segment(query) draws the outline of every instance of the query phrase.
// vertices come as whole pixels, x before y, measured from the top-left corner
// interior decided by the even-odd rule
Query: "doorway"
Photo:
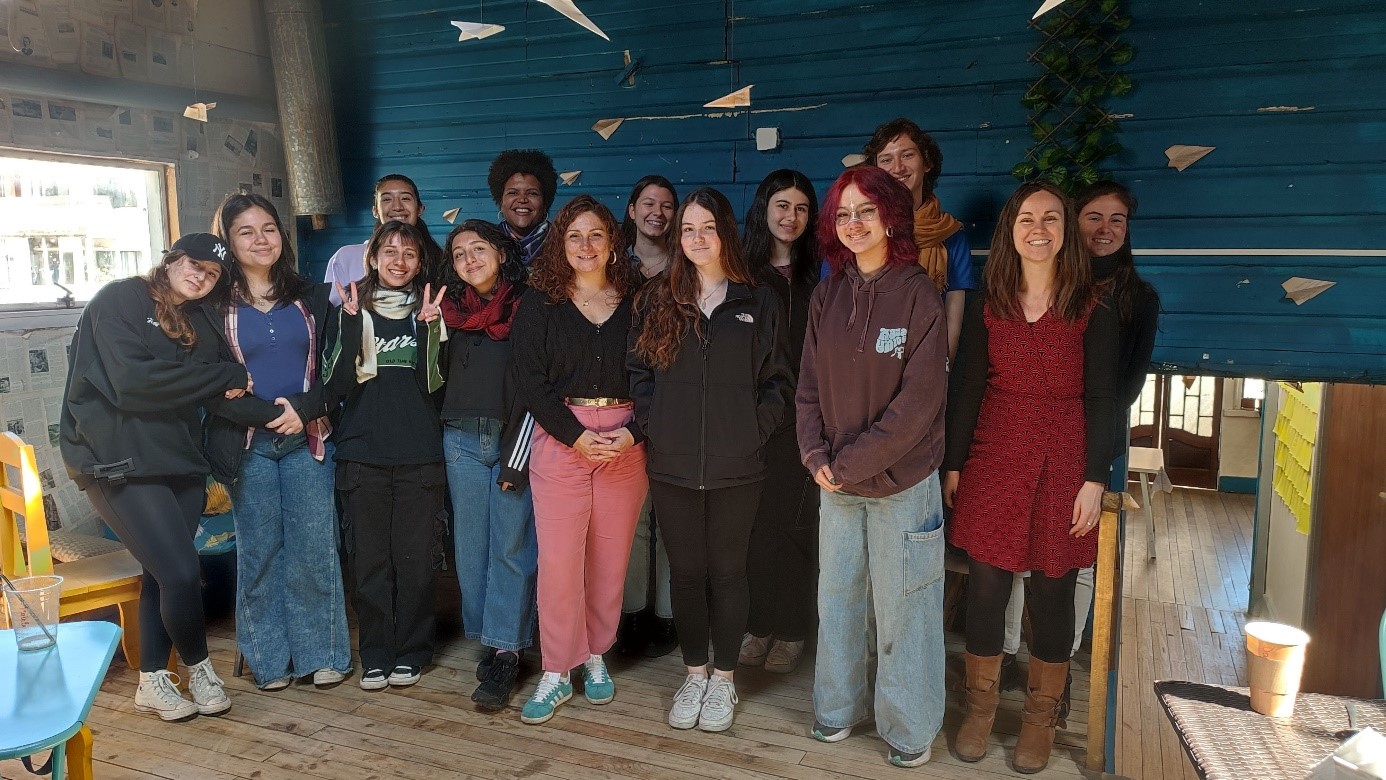
[[[1130,446],[1157,448],[1164,452],[1165,472],[1172,483],[1178,486],[1217,489],[1219,473],[1219,438],[1222,420],[1224,378],[1210,376],[1150,374],[1137,403],[1131,409]]]

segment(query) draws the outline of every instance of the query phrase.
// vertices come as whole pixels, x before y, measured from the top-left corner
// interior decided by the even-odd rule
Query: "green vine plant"
[[[1070,194],[1104,178],[1099,165],[1123,149],[1116,136],[1121,128],[1106,107],[1109,100],[1129,95],[1133,87],[1131,77],[1116,71],[1132,61],[1136,50],[1120,37],[1132,20],[1122,12],[1120,0],[1069,0],[1030,24],[1043,35],[1043,41],[1028,57],[1045,71],[1029,86],[1020,101],[1030,113],[1027,122],[1034,145],[1027,151],[1025,159],[1012,169],[1012,175],[1023,181],[1046,179]]]

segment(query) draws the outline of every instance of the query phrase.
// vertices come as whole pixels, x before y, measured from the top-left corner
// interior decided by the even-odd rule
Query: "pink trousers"
[[[614,644],[623,596],[624,580],[636,524],[648,487],[645,445],[635,445],[615,460],[595,464],[535,426],[532,441],[530,476],[538,543],[538,574],[537,593],[543,670],[565,674],[594,654],[603,654]],[[586,429],[601,433],[623,427],[634,417],[631,406],[569,407]]]

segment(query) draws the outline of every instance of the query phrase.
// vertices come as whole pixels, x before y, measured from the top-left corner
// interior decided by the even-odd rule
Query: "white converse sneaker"
[[[140,681],[135,696],[135,710],[141,713],[156,713],[162,720],[173,721],[188,718],[199,713],[198,706],[181,695],[177,687],[178,676],[165,669],[152,672],[140,672]]]
[[[204,715],[214,715],[223,713],[230,709],[231,703],[224,689],[224,682],[218,677],[213,669],[211,661],[207,659],[189,667],[188,689],[196,705],[198,712]]]
[[[328,667],[314,671],[312,677],[312,681],[315,687],[323,688],[337,685],[345,680],[352,670],[349,668],[344,672]]]
[[[700,674],[689,674],[681,687],[676,692],[668,718],[669,726],[678,729],[690,729],[697,725],[708,685],[708,678]]]
[[[739,701],[732,680],[715,675],[710,678],[698,721],[699,730],[709,732],[725,731],[733,724],[735,706]]]

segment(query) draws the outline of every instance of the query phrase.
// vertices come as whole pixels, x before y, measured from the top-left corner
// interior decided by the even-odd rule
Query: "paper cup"
[[[55,643],[59,614],[60,589],[63,577],[54,575],[38,575],[11,580],[13,588],[6,586],[0,587],[10,625],[14,631],[19,651],[26,651],[43,649]]]
[[[1276,718],[1290,717],[1293,713],[1295,699],[1299,689],[1306,647],[1310,637],[1303,631],[1291,626],[1269,622],[1258,621],[1246,624],[1247,660],[1251,707],[1257,712]]]

